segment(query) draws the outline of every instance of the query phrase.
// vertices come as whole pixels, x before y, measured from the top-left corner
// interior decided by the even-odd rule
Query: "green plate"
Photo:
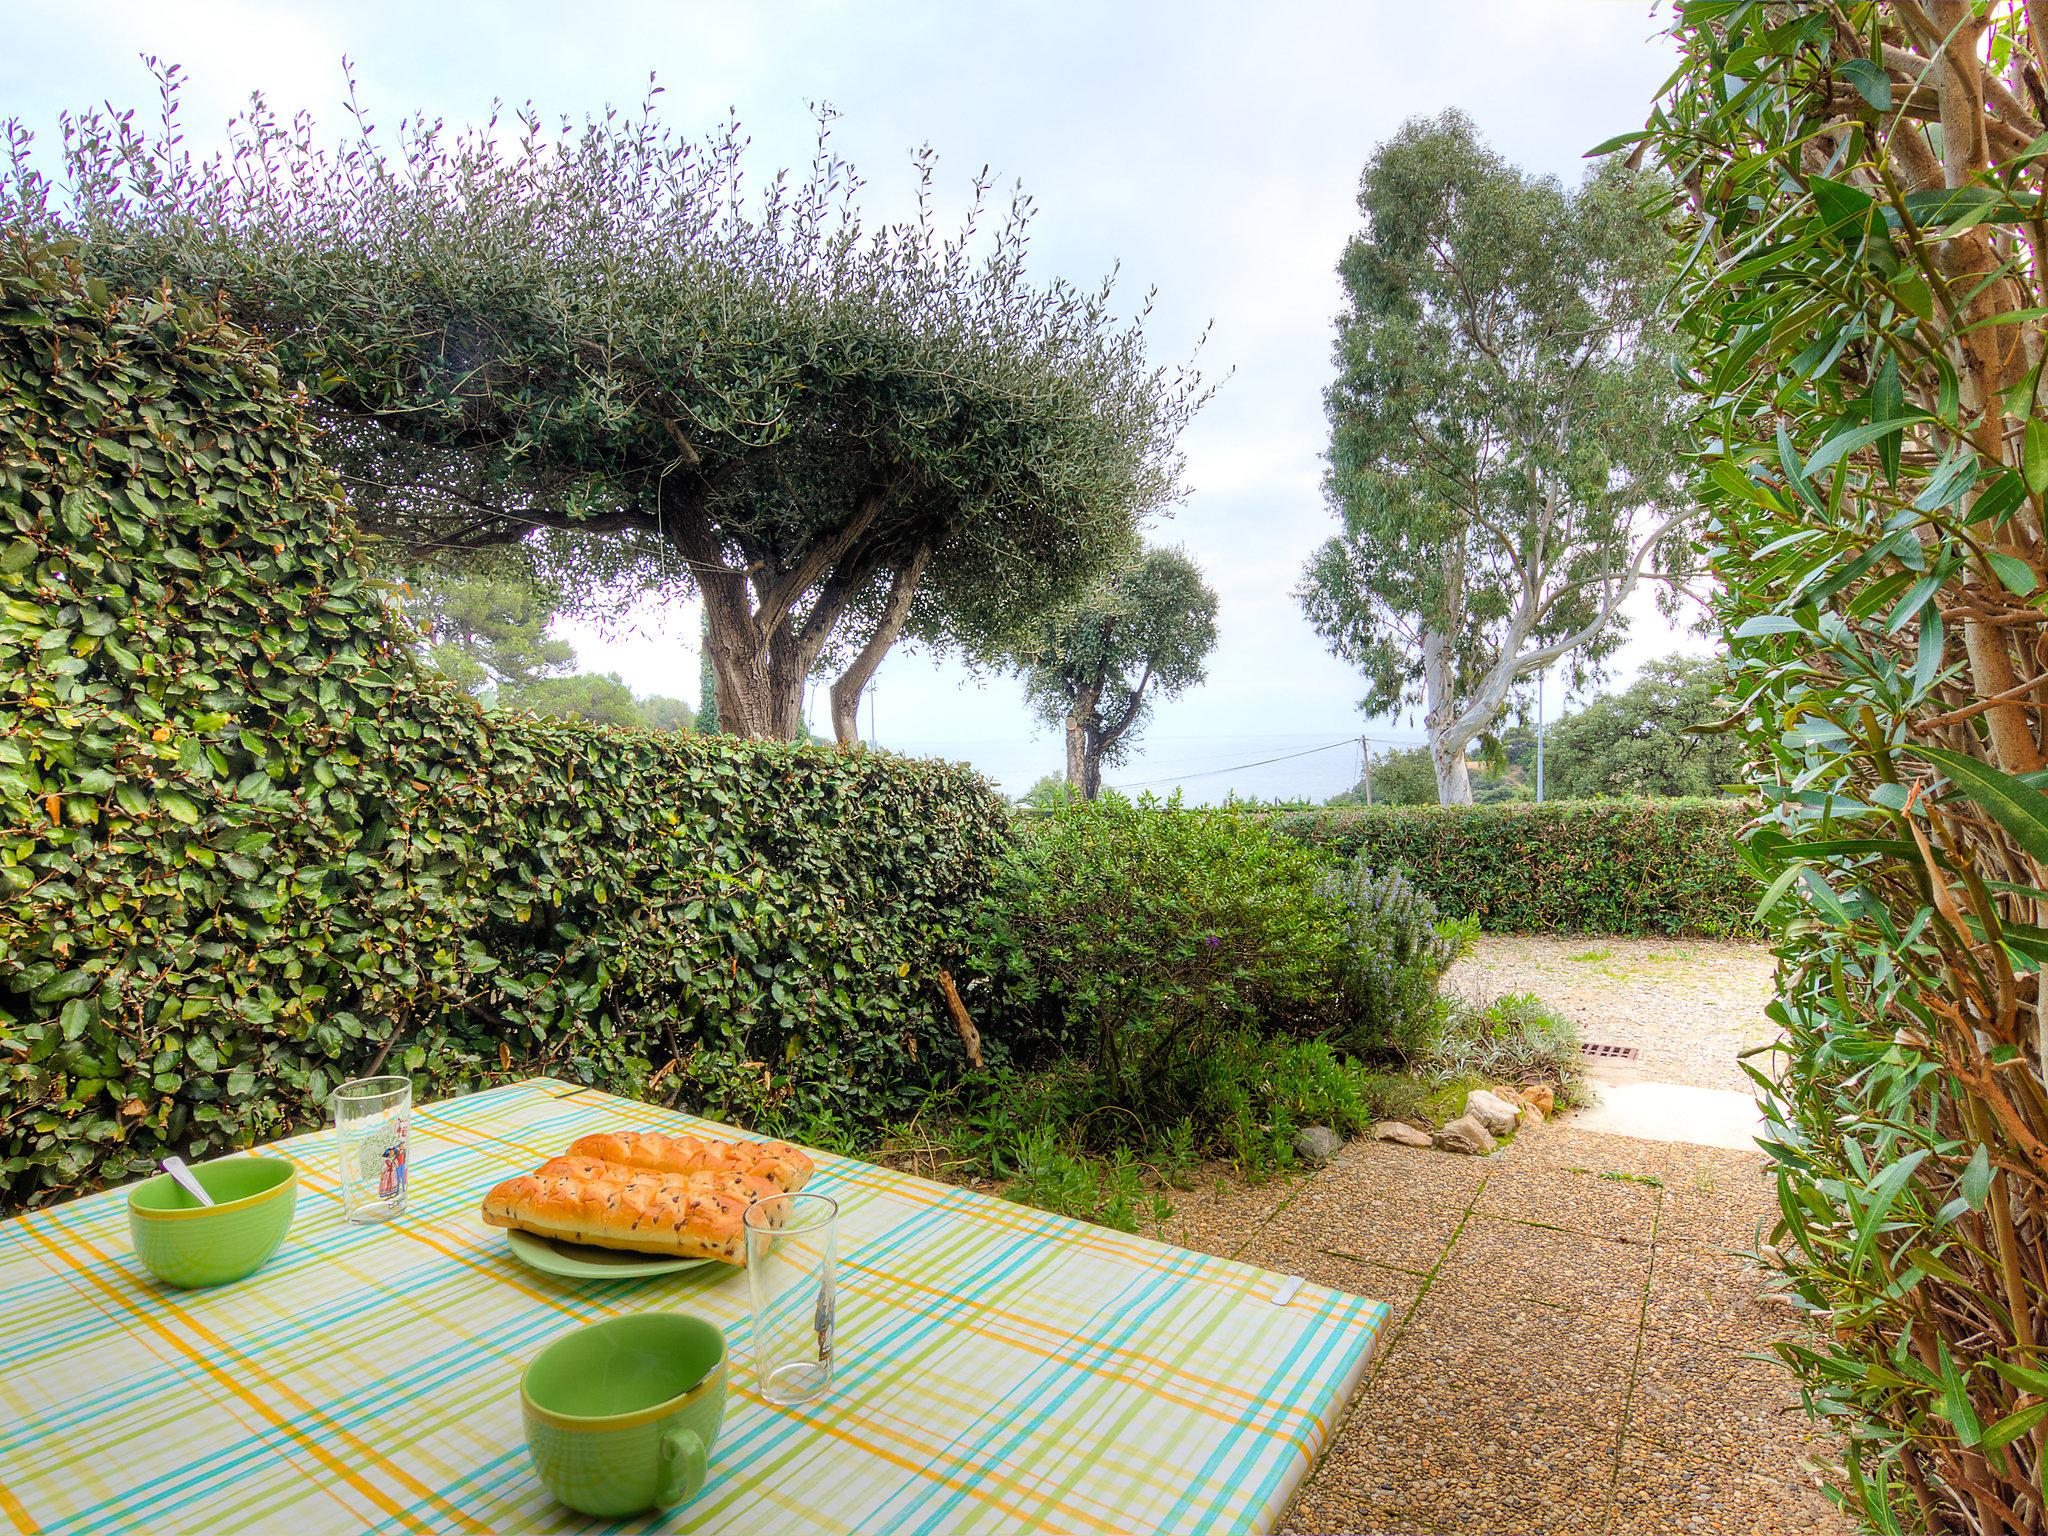
[[[529,1267],[541,1272],[574,1279],[630,1280],[660,1276],[719,1262],[711,1259],[690,1259],[610,1249],[559,1241],[516,1229],[506,1229],[513,1255]]]

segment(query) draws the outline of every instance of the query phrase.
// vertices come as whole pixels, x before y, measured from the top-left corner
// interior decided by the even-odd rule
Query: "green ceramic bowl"
[[[726,1353],[722,1331],[709,1319],[682,1313],[647,1313],[622,1316],[576,1328],[544,1348],[522,1374],[521,1401],[530,1457],[538,1477],[556,1499],[573,1510],[602,1519],[617,1519],[651,1509],[666,1509],[693,1497],[705,1480],[709,1455],[720,1426],[726,1397]]]
[[[256,1271],[275,1253],[287,1234],[295,1208],[296,1170],[283,1158],[235,1156],[194,1165],[190,1170],[216,1203],[205,1208],[166,1173],[144,1181],[129,1190],[129,1225],[134,1252],[146,1268],[165,1284],[192,1289],[236,1281]]]

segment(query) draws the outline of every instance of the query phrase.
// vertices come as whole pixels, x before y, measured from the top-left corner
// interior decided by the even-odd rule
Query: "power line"
[[[1183,774],[1138,783],[1112,786],[1121,790],[1143,789],[1169,783],[1179,783],[1197,779],[1219,776],[1308,756],[1341,748],[1349,748],[1354,744],[1355,738],[1348,738],[1302,751],[1201,773]]]

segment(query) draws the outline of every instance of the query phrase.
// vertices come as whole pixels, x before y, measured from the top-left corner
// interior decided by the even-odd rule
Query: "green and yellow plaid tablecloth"
[[[0,1529],[82,1536],[130,1532],[509,1532],[611,1529],[780,1533],[1267,1531],[1279,1518],[1359,1383],[1387,1311],[1367,1300],[826,1154],[811,1186],[841,1201],[838,1355],[833,1392],[808,1406],[773,1406],[755,1394],[747,1357],[748,1295],[743,1272],[718,1265],[642,1283],[561,1281],[525,1270],[477,1213],[485,1190],[595,1130],[654,1127],[734,1135],[730,1129],[549,1079],[415,1108],[410,1211],[392,1224],[354,1228],[342,1222],[329,1133],[279,1144],[300,1169],[300,1203],[287,1244],[256,1277],[217,1290],[179,1292],[156,1285],[130,1253],[122,1190],[0,1222]],[[605,1528],[552,1505],[527,1466],[515,1386],[523,1366],[544,1343],[582,1322],[623,1312],[673,1308],[703,1312],[725,1327],[734,1362],[732,1396],[703,1491],[667,1515]]]

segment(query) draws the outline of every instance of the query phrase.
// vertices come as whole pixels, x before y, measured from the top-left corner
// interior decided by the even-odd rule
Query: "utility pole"
[[[1370,754],[1369,735],[1361,735],[1362,773],[1366,804],[1369,808],[1372,804],[1371,761]]]
[[[1543,692],[1544,668],[1537,672],[1536,727],[1536,771],[1535,798],[1537,803],[1543,803],[1545,797]]]

